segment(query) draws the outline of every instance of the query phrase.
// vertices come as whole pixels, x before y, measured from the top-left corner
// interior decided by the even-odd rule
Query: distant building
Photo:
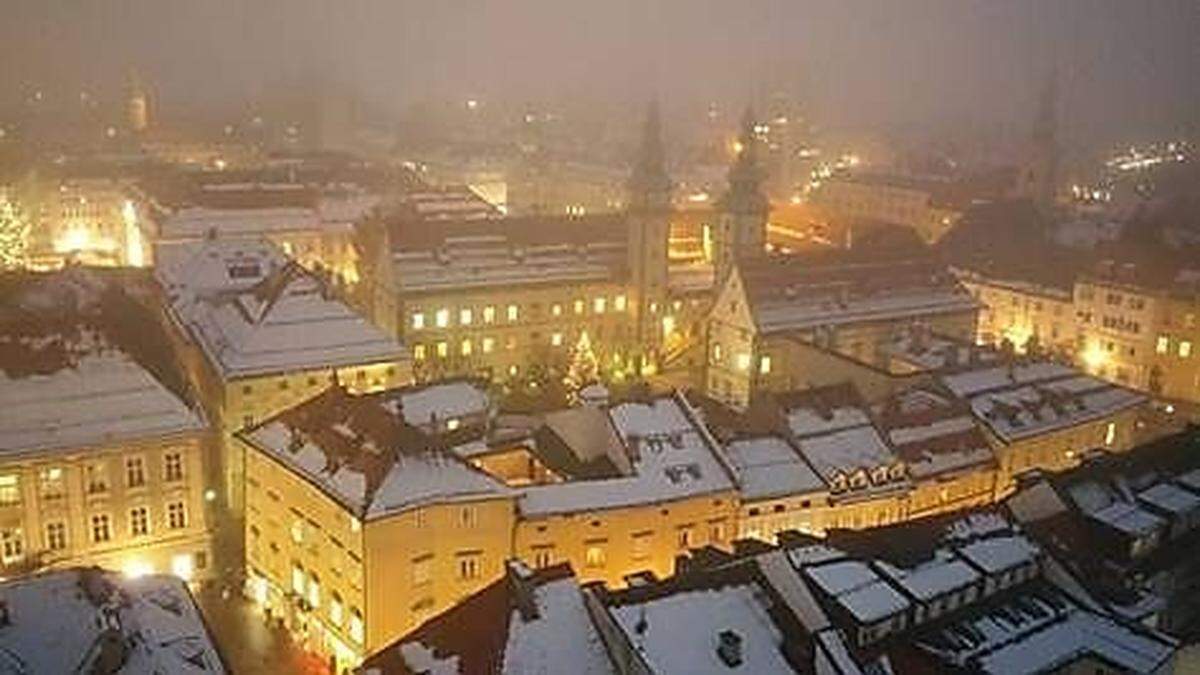
[[[841,254],[751,259],[737,266],[720,290],[708,320],[705,391],[711,396],[735,407],[747,407],[759,392],[838,383],[847,378],[840,362],[850,360],[887,368],[886,344],[896,335],[916,324],[927,326],[934,332],[966,339],[974,333],[978,304],[946,270],[924,255],[897,259],[875,259]],[[863,389],[870,400],[876,395]]]
[[[5,669],[11,672],[48,673],[85,672],[143,674],[199,672],[219,674],[230,672],[186,584],[172,576],[154,575],[131,578],[92,567],[77,567],[0,582],[0,644]]]
[[[215,520],[207,501],[216,485],[213,432],[174,363],[169,345],[152,332],[153,318],[100,275],[74,270],[31,278],[6,290],[0,301],[0,463],[0,567],[6,577],[45,567],[96,565],[130,574],[171,573],[187,581],[211,578]]]
[[[833,218],[846,221],[875,222],[910,228],[928,243],[935,243],[948,231],[953,228],[970,202],[969,189],[960,183],[947,178],[862,173],[835,177],[824,181],[812,196],[813,203]]]

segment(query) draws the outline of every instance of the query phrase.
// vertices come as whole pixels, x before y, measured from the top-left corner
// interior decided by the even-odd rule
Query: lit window
[[[482,312],[483,321],[485,324],[489,324],[494,323],[495,319],[495,306],[489,305],[485,306]]]
[[[86,467],[86,485],[88,494],[94,494],[106,492],[108,488],[106,471],[103,464],[93,464]],[[3,477],[0,477],[0,504],[4,503],[4,486]]]
[[[451,418],[446,421],[446,429],[449,431],[455,431],[461,427],[461,421],[457,418]]]
[[[605,553],[603,547],[599,545],[591,545],[586,548],[585,555],[585,566],[589,568],[602,568],[605,564]]]
[[[1114,444],[1116,437],[1116,422],[1109,422],[1107,425],[1105,435],[1105,446],[1111,446]]]
[[[436,343],[436,352],[438,357],[445,358],[448,354],[448,343],[444,341]]]
[[[602,314],[605,313],[607,306],[607,299],[603,297],[599,297],[594,299],[593,307],[593,311],[598,314]]]
[[[514,364],[509,366],[508,371],[508,376],[516,376],[519,371],[519,367]]]
[[[18,474],[7,474],[0,477],[0,505],[14,505],[20,503],[20,487]]]
[[[436,326],[440,328],[444,328],[448,326],[449,322],[449,310],[444,308],[436,311],[435,320]]]
[[[1169,336],[1162,335],[1158,337],[1156,345],[1156,352],[1159,354],[1167,354],[1169,351],[1169,345],[1170,341]]]
[[[293,564],[292,571],[292,591],[303,598],[305,591],[305,574],[303,568],[298,564]]]
[[[464,326],[472,324],[473,318],[473,314],[472,309],[468,308],[460,309],[460,314],[459,323]]]
[[[64,469],[57,467],[43,468],[39,473],[41,498],[44,500],[56,500],[65,497],[65,488]]]
[[[482,339],[482,351],[485,353],[491,353],[494,351],[495,343],[495,339],[490,337],[486,337]]]
[[[338,627],[342,626],[344,620],[343,605],[341,597],[335,590],[330,595],[329,614],[330,621],[333,625]]]
[[[714,363],[720,363],[723,358],[723,353],[722,346],[718,343],[713,344],[713,359]]]
[[[423,344],[416,344],[413,348],[413,356],[414,360],[420,361],[426,359],[426,346]]]
[[[563,345],[563,336],[561,332],[556,332],[551,335],[551,345],[557,347]]]
[[[1178,353],[1181,358],[1185,358],[1190,357],[1192,350],[1192,345],[1190,341],[1179,341]]]
[[[578,299],[574,301],[574,314],[581,314],[584,312],[585,304],[582,299]]]
[[[510,304],[507,308],[507,320],[511,322],[517,321],[519,317],[519,310],[518,306],[514,304]]]
[[[748,353],[740,353],[737,357],[737,369],[740,371],[748,371],[751,364],[751,355]]]
[[[364,629],[363,618],[360,610],[353,608],[351,614],[349,632],[351,639],[358,644],[362,644],[364,637]]]
[[[315,608],[320,607],[320,582],[318,577],[314,572],[310,579],[307,590],[308,601],[311,606]]]
[[[562,305],[559,303],[554,303],[551,308],[552,317],[553,316],[557,317],[562,315]]]
[[[771,365],[772,365],[770,356],[765,355],[761,357],[759,370],[761,374],[769,374],[771,371]]]
[[[460,351],[463,356],[467,356],[471,355],[473,350],[472,343],[470,339],[462,339],[460,346]]]
[[[651,314],[656,314],[658,311],[658,303],[656,302],[651,302],[649,305],[649,310]]]
[[[291,537],[294,542],[298,544],[303,543],[304,537],[304,520],[298,519],[293,522],[291,529]]]
[[[617,295],[614,299],[614,310],[620,312],[626,310],[627,304],[627,300],[626,296],[622,294],[623,295]]]
[[[412,327],[415,330],[419,330],[425,328],[425,315],[421,312],[414,312],[411,317]]]

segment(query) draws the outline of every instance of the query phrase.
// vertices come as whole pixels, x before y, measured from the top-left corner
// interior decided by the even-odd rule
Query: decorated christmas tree
[[[572,406],[578,403],[580,390],[587,385],[598,380],[599,364],[586,331],[580,334],[579,339],[571,350],[568,368],[563,381],[568,393],[568,400]]]
[[[0,195],[0,269],[11,269],[25,267],[30,226],[28,222],[22,215],[16,205],[9,200],[6,196]]]

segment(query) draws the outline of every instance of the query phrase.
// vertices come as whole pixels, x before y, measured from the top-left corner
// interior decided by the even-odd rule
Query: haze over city
[[[14,1],[0,27],[0,455],[0,671],[19,673],[664,674],[1192,673],[1200,670],[1200,11],[1195,0],[512,1],[96,0],[84,3]]]

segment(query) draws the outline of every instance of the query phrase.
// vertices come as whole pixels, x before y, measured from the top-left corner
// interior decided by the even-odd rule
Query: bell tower
[[[658,106],[652,103],[647,110],[640,147],[627,184],[629,202],[626,217],[628,232],[629,304],[634,320],[637,342],[644,354],[654,352],[662,342],[661,318],[666,310],[668,286],[668,246],[672,183],[666,171]]]
[[[737,146],[737,154],[728,172],[729,189],[718,203],[719,213],[718,226],[713,238],[713,258],[716,274],[716,285],[719,289],[732,270],[737,258],[760,256],[765,251],[767,218],[769,213],[769,202],[762,189],[763,175],[758,159],[759,149],[754,127],[753,111],[748,108],[742,119],[742,127]]]

